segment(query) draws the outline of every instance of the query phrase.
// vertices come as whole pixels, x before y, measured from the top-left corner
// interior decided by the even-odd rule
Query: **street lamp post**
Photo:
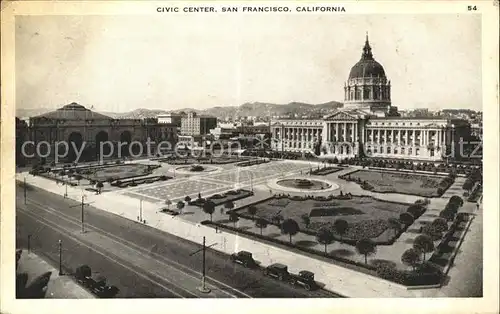
[[[58,240],[59,252],[59,276],[63,275],[62,274],[62,241],[60,240]]]
[[[142,223],[142,199],[140,199],[140,210],[139,215],[139,219]]]

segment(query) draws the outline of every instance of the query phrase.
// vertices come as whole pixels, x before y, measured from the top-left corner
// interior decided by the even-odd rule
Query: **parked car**
[[[289,280],[290,276],[287,266],[279,263],[274,263],[265,268],[264,273],[267,276],[273,277],[278,279],[282,281],[287,280]]]
[[[290,283],[293,285],[299,285],[304,287],[308,291],[317,289],[318,287],[314,279],[314,273],[307,271],[303,270],[298,273],[298,275],[291,275],[290,279]]]
[[[231,254],[230,258],[234,263],[238,263],[248,268],[254,267],[257,265],[251,253],[247,251],[239,251],[239,252]]]

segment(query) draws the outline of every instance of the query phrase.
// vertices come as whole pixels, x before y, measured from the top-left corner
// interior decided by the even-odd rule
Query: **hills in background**
[[[247,116],[264,117],[271,116],[296,115],[300,117],[304,115],[311,116],[322,116],[342,107],[342,103],[335,101],[319,104],[311,104],[299,102],[292,102],[288,104],[277,104],[260,102],[246,103],[239,106],[221,106],[213,107],[208,109],[200,110],[189,108],[174,110],[146,109],[140,108],[129,112],[121,113],[97,111],[100,113],[114,118],[125,119],[135,119],[155,117],[159,114],[173,112],[190,111],[194,111],[200,114],[205,114],[215,116],[220,118],[231,117],[243,117]],[[31,117],[55,110],[53,109],[42,108],[30,109],[24,109],[20,108],[16,110],[16,116],[22,118]]]

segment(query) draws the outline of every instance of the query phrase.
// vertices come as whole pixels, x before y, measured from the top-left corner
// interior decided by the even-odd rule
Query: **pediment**
[[[353,121],[358,120],[358,116],[356,115],[351,114],[344,111],[339,111],[341,112],[337,112],[325,118],[326,121],[332,121],[343,120],[341,121],[347,120],[351,120]]]

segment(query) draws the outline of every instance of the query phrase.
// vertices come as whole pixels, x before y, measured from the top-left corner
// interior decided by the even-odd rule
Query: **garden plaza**
[[[381,265],[408,274],[408,260],[401,256],[414,247],[416,239],[428,231],[425,225],[433,225],[437,217],[446,217],[446,229],[460,238],[462,229],[452,229],[457,211],[471,213],[476,211],[475,203],[463,202],[459,205],[450,205],[450,197],[462,192],[467,175],[449,175],[445,173],[407,173],[393,169],[380,170],[364,169],[359,166],[342,164],[334,166],[314,161],[267,161],[263,163],[251,163],[244,161],[219,165],[220,172],[205,171],[203,164],[190,174],[177,175],[171,172],[177,162],[170,162],[157,162],[158,167],[151,167],[150,161],[129,162],[120,180],[130,185],[117,187],[113,180],[103,187],[105,193],[88,196],[98,208],[118,214],[133,220],[137,219],[139,199],[143,218],[149,225],[196,242],[205,235],[218,244],[215,249],[230,253],[243,249],[250,251],[264,265],[276,261],[286,264],[294,271],[309,270],[315,272],[317,281],[324,283],[326,288],[347,296],[412,296],[440,294],[438,286],[424,292],[417,290],[407,290],[404,285],[378,278],[377,269]],[[438,238],[433,238],[434,253],[428,249],[425,258],[442,264],[441,269],[447,271],[447,261],[456,250],[452,248],[452,253],[443,253],[437,248],[449,238],[440,230]],[[27,176],[27,182],[59,194],[65,190],[48,179],[38,176]],[[81,185],[69,188],[68,197],[79,199],[88,182],[82,180]],[[174,221],[162,209],[166,207],[181,208]],[[121,165],[102,165],[112,176],[116,176]],[[374,245],[373,250],[358,247],[358,242],[368,238]],[[331,230],[332,238],[326,240],[319,235],[325,229]],[[165,182],[159,181],[148,183],[147,177],[167,177]],[[291,179],[295,192],[290,192],[287,185],[278,182]],[[206,203],[213,203],[217,210],[207,208]],[[327,190],[327,185],[336,186],[335,191]],[[337,221],[345,221],[343,230]],[[289,230],[283,229],[285,225],[293,227]],[[444,214],[440,213],[446,208],[451,208]],[[176,205],[180,202],[184,203],[182,207]],[[417,260],[425,257],[418,255]]]

